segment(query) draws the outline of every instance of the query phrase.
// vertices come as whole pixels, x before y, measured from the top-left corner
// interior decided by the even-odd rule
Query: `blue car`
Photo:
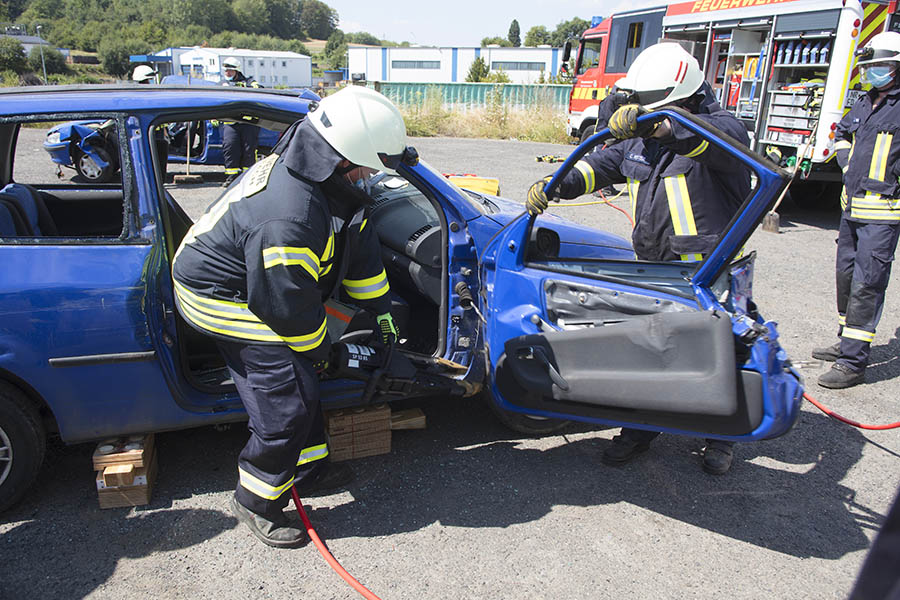
[[[682,112],[661,111],[642,118],[673,117],[752,167],[759,183],[713,251],[701,264],[637,262],[627,240],[550,215],[529,219],[520,203],[460,189],[426,162],[400,168],[400,177],[377,173],[368,183],[373,200],[368,220],[377,230],[393,296],[394,313],[405,339],[391,349],[379,348],[375,365],[357,366],[338,360],[339,374],[321,383],[324,409],[427,396],[437,403],[480,394],[504,424],[520,432],[538,435],[556,431],[572,420],[605,426],[627,426],[737,441],[757,440],[786,434],[798,416],[802,384],[779,344],[776,326],[762,317],[751,296],[754,255],[735,258],[787,182],[782,171]],[[290,92],[219,87],[180,89],[93,86],[89,88],[7,89],[0,91],[0,154],[10,168],[0,172],[0,421],[0,510],[20,498],[40,468],[46,436],[52,433],[68,443],[243,420],[247,417],[214,342],[186,325],[175,310],[171,273],[172,256],[192,222],[190,208],[163,187],[154,130],[160,123],[244,119],[279,132],[307,113],[311,100]],[[58,182],[34,164],[26,142],[34,127],[62,120],[111,121],[122,175],[115,183]],[[337,357],[369,339],[371,321],[345,297],[334,297],[327,306]],[[585,141],[561,167],[560,174],[601,138],[600,133]]]

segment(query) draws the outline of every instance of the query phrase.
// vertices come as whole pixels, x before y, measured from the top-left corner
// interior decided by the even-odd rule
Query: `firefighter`
[[[871,346],[881,314],[900,228],[900,139],[896,139],[900,114],[900,33],[886,32],[876,35],[860,53],[859,65],[872,89],[861,97],[837,127],[835,144],[836,158],[843,171],[842,212],[837,243],[836,278],[839,341],[828,347],[816,348],[813,353],[814,358],[835,362],[830,370],[819,377],[818,384],[826,388],[841,389],[863,383]]]
[[[162,181],[165,182],[167,178],[167,160],[170,146],[168,132],[165,126],[157,126],[154,131],[154,136]],[[147,85],[157,83],[157,78],[158,72],[151,67],[146,65],[140,65],[134,68],[132,75],[132,80],[138,84]]]
[[[223,151],[225,163],[225,179],[222,186],[227,187],[245,170],[252,166],[256,160],[259,130],[255,125],[235,122],[224,122],[222,136]],[[246,77],[241,71],[240,61],[234,57],[228,57],[222,61],[225,77],[224,85],[240,87],[261,88],[262,86],[251,77]]]
[[[271,155],[257,163],[216,201],[188,232],[175,256],[173,272],[178,310],[193,328],[216,339],[249,416],[250,437],[238,460],[239,482],[232,500],[232,511],[263,542],[274,547],[296,547],[306,542],[305,533],[286,518],[282,511],[289,499],[292,483],[302,495],[342,485],[353,477],[346,464],[329,464],[320,405],[318,376],[327,368],[331,346],[323,301],[343,289],[347,297],[374,316],[380,341],[393,344],[398,334],[390,312],[389,288],[374,227],[366,222],[370,198],[358,184],[378,169],[395,175],[400,160],[415,164],[415,151],[407,148],[404,122],[397,108],[380,93],[361,87],[349,87],[325,99],[302,121],[288,128]]]
[[[657,124],[636,123],[636,118],[650,110],[666,106],[681,107],[745,144],[749,143],[746,127],[717,104],[695,58],[678,44],[660,43],[643,50],[617,85],[627,99],[609,118],[610,133],[622,142],[596,149],[579,161],[561,183],[556,193],[563,198],[574,198],[613,183],[626,183],[634,222],[632,242],[637,259],[650,261],[700,261],[710,250],[750,191],[750,173],[739,161],[678,124],[667,120]],[[623,464],[647,449],[658,433],[624,428],[604,452],[603,459],[607,464]],[[733,456],[731,443],[707,439],[703,469],[714,474],[724,474],[730,467]],[[529,214],[540,214],[549,204],[544,188],[549,176],[531,186],[526,203]]]
[[[132,80],[139,84],[145,84],[156,83],[157,71],[147,65],[140,65],[134,68],[132,75]]]

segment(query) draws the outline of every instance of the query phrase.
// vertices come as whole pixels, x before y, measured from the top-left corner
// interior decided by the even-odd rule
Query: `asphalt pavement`
[[[562,434],[529,440],[504,429],[477,399],[436,399],[418,403],[428,418],[427,430],[394,432],[391,454],[352,461],[358,477],[345,492],[304,501],[316,528],[345,567],[383,599],[503,598],[530,599],[641,598],[845,598],[900,483],[900,431],[865,432],[833,421],[807,403],[794,430],[779,439],[737,446],[734,466],[724,477],[709,476],[700,469],[702,440],[662,435],[647,453],[622,469],[603,466],[598,458],[616,432],[575,425]],[[229,513],[228,502],[236,480],[236,458],[248,434],[242,424],[221,431],[210,428],[158,434],[159,474],[151,505],[130,509],[99,510],[91,467],[92,444],[52,445],[38,481],[23,501],[0,517],[0,598],[282,598],[339,599],[359,597],[329,568],[313,547],[279,551],[262,545]],[[801,365],[810,393],[839,412],[865,423],[900,420],[900,273],[893,274],[865,385],[847,391],[826,391],[814,381],[829,366],[809,358],[812,346],[832,343],[836,330],[833,266],[838,219],[835,209],[801,210],[787,202],[781,210],[782,234],[757,231],[747,248],[757,252],[754,295],[762,314],[778,323],[783,347]],[[536,155],[569,153],[573,147],[510,141],[433,138],[414,140],[422,157],[441,171],[499,177],[503,196],[523,201],[529,185],[555,167],[534,161]],[[553,207],[554,212],[627,236],[630,225],[622,214],[606,206]],[[171,188],[172,195],[203,205],[218,194],[219,169],[210,169],[201,188]],[[53,170],[35,145],[33,169]],[[39,145],[39,132],[28,134]]]

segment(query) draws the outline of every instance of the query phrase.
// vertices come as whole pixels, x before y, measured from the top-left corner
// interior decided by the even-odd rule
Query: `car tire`
[[[101,167],[95,163],[93,159],[87,154],[77,147],[73,147],[73,162],[76,170],[83,179],[91,183],[106,183],[110,181],[118,170],[117,166],[107,149],[101,146],[94,146],[94,150],[107,165],[106,167]]]
[[[592,135],[596,132],[596,127],[594,123],[592,123],[586,126],[581,135],[579,142],[579,144],[583,143]]]
[[[538,417],[504,410],[494,400],[490,392],[484,392],[483,397],[490,409],[502,424],[513,431],[532,437],[539,437],[554,434],[564,429],[570,425],[571,421]]]
[[[39,413],[31,401],[19,390],[9,384],[0,382],[0,513],[17,502],[25,493],[37,476],[44,458],[46,447],[46,437]]]

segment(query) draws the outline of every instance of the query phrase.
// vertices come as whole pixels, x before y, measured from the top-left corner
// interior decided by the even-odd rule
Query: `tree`
[[[329,37],[324,48],[324,53],[327,55],[331,55],[343,44],[345,44],[345,34],[340,29],[336,29]]]
[[[326,39],[336,30],[339,19],[337,11],[336,11],[320,0],[301,0],[300,9],[300,27],[311,37],[317,39]]]
[[[521,47],[520,29],[519,22],[515,19],[513,19],[510,25],[507,37],[507,39],[513,47]]]
[[[131,73],[132,67],[129,59],[131,54],[146,54],[149,50],[147,44],[141,40],[117,37],[108,37],[101,42],[98,51],[100,61],[105,72],[118,77],[123,77]]]
[[[16,73],[24,73],[27,69],[27,63],[24,48],[20,42],[12,37],[2,37],[0,40],[0,70],[10,70]]]
[[[69,72],[65,57],[54,47],[45,45],[43,48],[43,62],[42,64],[41,49],[37,47],[33,48],[29,53],[27,63],[30,70],[36,73],[42,73],[44,65],[48,74],[64,74]]]
[[[267,33],[269,26],[269,13],[266,0],[234,0],[231,6],[234,14],[236,28],[243,32],[257,34]]]
[[[482,82],[488,75],[489,69],[484,59],[478,55],[472,63],[466,77],[466,82]]]
[[[268,15],[268,23],[269,33],[275,36],[284,39],[299,38],[306,39],[301,33],[300,22],[300,4],[299,0],[266,0]]]
[[[486,78],[483,79],[483,81],[493,83],[509,83],[512,81],[508,75],[504,70],[501,69],[496,71],[491,71]]]
[[[348,43],[361,44],[366,45],[379,46],[384,45],[382,41],[372,34],[367,32],[346,33],[345,39]]]
[[[484,47],[491,45],[498,45],[504,47],[510,47],[513,45],[507,39],[499,36],[492,37],[486,37],[481,40],[481,46]]]
[[[524,40],[524,46],[534,47],[540,45],[549,44],[551,35],[545,26],[537,25],[529,29]]]
[[[590,22],[579,17],[575,17],[568,21],[560,22],[553,33],[551,34],[549,43],[556,47],[562,47],[568,38],[579,38],[584,31],[590,27]]]

